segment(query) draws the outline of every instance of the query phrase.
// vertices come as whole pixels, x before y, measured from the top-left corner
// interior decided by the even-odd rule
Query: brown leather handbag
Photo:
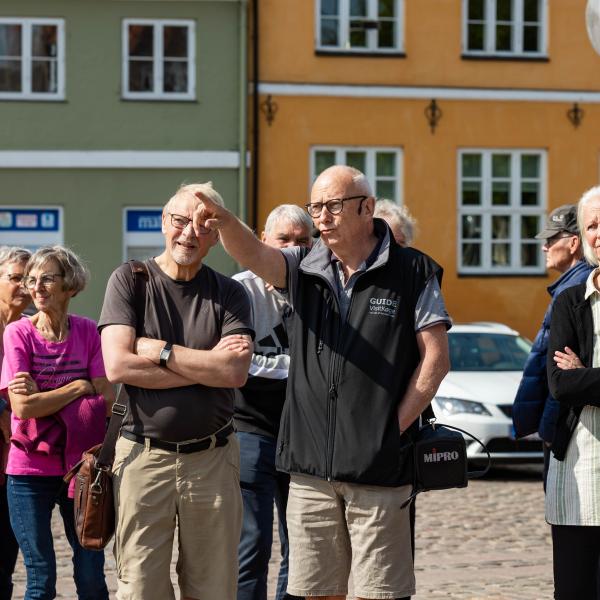
[[[116,401],[113,405],[109,425],[102,444],[93,447],[83,453],[82,458],[63,478],[67,484],[75,476],[74,513],[76,533],[80,544],[83,548],[93,550],[103,550],[113,536],[115,529],[115,512],[113,488],[112,471],[116,443],[119,436],[122,422],[127,410],[128,397],[124,385],[121,385]],[[134,278],[136,313],[138,317],[137,334],[141,335],[145,308],[146,284],[149,274],[143,262],[131,260],[129,264]]]
[[[64,481],[68,483],[75,476],[74,505],[74,516],[76,533],[80,544],[83,548],[91,550],[103,550],[113,536],[115,529],[115,512],[112,475],[112,467],[115,447],[123,417],[126,411],[126,394],[122,385],[117,400],[113,406],[108,430],[103,444],[95,446],[84,453],[81,461],[74,466],[64,477]]]

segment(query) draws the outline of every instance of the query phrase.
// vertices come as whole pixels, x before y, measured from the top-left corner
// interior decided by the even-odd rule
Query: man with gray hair
[[[409,597],[415,590],[408,510],[399,509],[411,493],[412,473],[410,442],[418,428],[419,415],[430,402],[449,366],[446,330],[450,324],[438,284],[441,268],[431,258],[412,248],[399,249],[384,222],[373,218],[375,200],[364,174],[351,167],[338,165],[321,172],[313,185],[307,210],[321,236],[311,249],[299,247],[279,249],[260,242],[234,215],[200,193],[202,203],[194,213],[194,228],[218,230],[224,246],[231,256],[275,287],[285,291],[293,312],[289,323],[291,364],[277,447],[276,467],[291,474],[287,515],[290,545],[289,594],[345,600],[349,574],[352,570],[355,596],[360,599],[395,599]]]
[[[244,512],[239,554],[238,600],[266,600],[268,568],[273,538],[273,505],[275,501],[278,514],[281,557],[276,600],[291,600],[295,598],[286,593],[288,569],[288,544],[286,512],[290,475],[275,470],[276,442],[285,395],[290,358],[286,322],[290,308],[284,296],[251,271],[245,271],[234,276],[246,289],[251,301],[256,335],[254,352],[246,385],[236,394],[235,419],[240,444],[241,464],[240,474]],[[284,204],[273,209],[267,218],[261,241],[274,248],[286,248],[297,246],[310,248],[312,244],[312,222],[306,211],[296,205]]]
[[[242,286],[203,264],[203,259],[220,238],[217,232],[203,228],[195,232],[192,226],[192,215],[200,203],[194,194],[201,193],[222,207],[223,200],[210,183],[182,186],[163,208],[162,229],[166,241],[163,253],[145,263],[148,273],[143,304],[136,297],[136,281],[128,263],[116,269],[109,280],[99,323],[106,373],[111,382],[124,384],[130,400],[117,446],[113,467],[117,519],[115,543],[119,600],[175,599],[169,571],[176,523],[179,555],[177,570],[183,600],[212,598],[236,600],[237,554],[241,526],[242,508],[239,481],[239,449],[232,422],[235,389],[245,383],[252,353],[250,304]]]
[[[397,244],[403,247],[410,246],[414,239],[416,227],[416,220],[405,205],[400,206],[388,199],[378,199],[375,205],[375,212],[374,216],[385,220],[390,228]]]

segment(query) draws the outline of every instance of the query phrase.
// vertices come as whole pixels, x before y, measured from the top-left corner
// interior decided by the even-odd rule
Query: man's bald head
[[[373,196],[371,187],[365,175],[360,171],[354,167],[343,165],[334,165],[321,172],[313,184],[313,193],[318,190],[329,187],[332,181],[347,188],[352,195],[363,195],[369,197]]]

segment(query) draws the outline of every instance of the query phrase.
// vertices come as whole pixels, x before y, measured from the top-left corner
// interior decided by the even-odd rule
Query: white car
[[[432,404],[438,422],[456,426],[471,433],[486,445],[494,462],[537,462],[543,460],[542,442],[537,435],[515,440],[512,422],[512,406],[522,375],[522,370],[531,346],[530,342],[509,327],[496,323],[472,323],[453,326],[449,333],[449,341],[451,369],[442,382]],[[466,437],[468,459],[474,461],[487,460],[487,456],[479,444]]]

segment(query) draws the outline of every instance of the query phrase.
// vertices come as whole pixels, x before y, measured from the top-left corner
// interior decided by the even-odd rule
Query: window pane
[[[385,198],[396,202],[395,191],[395,182],[391,181],[386,181],[376,180],[376,198]]]
[[[476,181],[464,181],[462,185],[462,205],[481,205],[481,183]]]
[[[338,20],[330,18],[324,19],[321,20],[321,45],[326,46],[339,46],[338,33]]]
[[[317,151],[315,154],[315,176],[317,176],[323,171],[327,168],[335,164],[336,160],[335,153],[334,151]]]
[[[481,238],[481,216],[477,215],[464,215],[462,218],[462,238],[465,239]]]
[[[481,154],[462,154],[462,177],[481,177]]]
[[[521,204],[525,206],[533,206],[539,204],[539,186],[538,182],[522,182],[521,187]]]
[[[512,0],[496,0],[496,19],[500,21],[508,21],[512,20]]]
[[[497,216],[492,216],[492,239],[505,239],[510,238],[510,216],[499,216],[495,215]]]
[[[133,25],[129,25],[129,56],[153,56],[153,26]]]
[[[187,61],[164,61],[163,91],[165,92],[178,93],[186,93],[188,90],[188,65]]]
[[[521,239],[533,239],[539,230],[539,216],[529,215],[527,216],[521,216]]]
[[[512,44],[511,35],[512,27],[508,25],[496,25],[496,50],[503,51],[508,51],[512,50]]]
[[[540,159],[539,155],[521,155],[521,176],[524,178],[539,178],[539,167]]]
[[[392,21],[384,21],[379,23],[378,38],[378,48],[393,48],[396,46],[395,39],[395,23]]]
[[[366,47],[366,43],[367,37],[366,32],[362,26],[358,28],[352,28],[351,26],[349,39],[350,43],[350,47]]]
[[[379,0],[378,5],[378,13],[379,17],[395,17],[395,0]]]
[[[524,21],[538,21],[539,17],[539,0],[524,0]]]
[[[469,24],[468,29],[468,50],[484,50],[484,26],[481,24]]]
[[[21,60],[0,60],[0,92],[18,92],[22,91],[21,84]]]
[[[57,57],[57,26],[44,26],[32,25],[32,55],[35,57]]]
[[[510,182],[492,182],[492,204],[498,206],[506,206],[510,204]]]
[[[462,243],[462,265],[475,267],[481,265],[481,244],[475,243]]]
[[[350,9],[350,16],[360,16],[362,17],[367,16],[367,0],[351,0]]]
[[[321,15],[338,15],[339,8],[338,7],[338,0],[321,0]]]
[[[529,244],[523,243],[521,246],[521,266],[532,266],[530,267],[538,266],[539,262],[539,251],[538,244]]]
[[[34,60],[32,63],[32,92],[49,93],[57,93],[57,66],[56,61],[51,60],[39,61]]]
[[[539,45],[539,27],[535,26],[524,26],[523,35],[523,50],[529,52],[536,52],[540,50]]]
[[[511,173],[511,156],[503,154],[494,154],[492,157],[492,177],[510,177]]]
[[[4,24],[0,26],[0,56],[7,56],[16,57],[21,56],[22,49],[21,48],[21,25],[8,25]]]
[[[376,156],[376,176],[396,176],[396,154],[389,152],[378,152]]]
[[[165,58],[173,58],[178,57],[187,58],[188,54],[188,28],[179,26],[177,27],[165,26],[163,30],[163,41],[164,47],[163,54]]]
[[[501,244],[492,244],[492,266],[510,266],[510,244]]]
[[[468,19],[473,20],[482,20],[485,18],[484,7],[484,0],[469,0],[468,7]]]
[[[366,162],[365,164],[366,154],[363,152],[346,152],[346,164],[355,168],[359,170],[364,173],[366,169]]]
[[[153,61],[129,61],[129,91],[136,92],[148,92],[153,91]]]

